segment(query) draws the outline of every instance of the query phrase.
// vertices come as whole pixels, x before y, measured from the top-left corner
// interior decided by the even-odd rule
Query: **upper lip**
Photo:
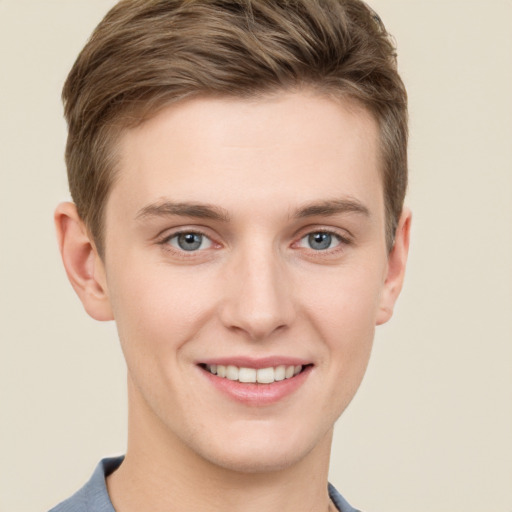
[[[297,366],[299,365],[304,366],[312,364],[312,362],[303,358],[283,356],[269,356],[261,358],[257,358],[244,356],[235,356],[233,357],[227,357],[209,358],[201,361],[197,364],[210,365],[219,365],[228,366],[230,365],[240,367],[257,369],[281,366]]]

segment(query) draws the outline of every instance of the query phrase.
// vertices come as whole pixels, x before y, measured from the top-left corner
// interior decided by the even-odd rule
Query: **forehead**
[[[383,210],[382,186],[379,167],[377,123],[369,113],[352,102],[331,99],[307,92],[293,93],[283,92],[269,97],[253,99],[216,98],[206,97],[186,100],[166,108],[137,128],[129,129],[121,136],[119,146],[119,173],[109,201],[132,211],[160,198],[184,201],[216,202],[227,208],[257,204],[278,205],[350,196],[369,204],[372,209]]]

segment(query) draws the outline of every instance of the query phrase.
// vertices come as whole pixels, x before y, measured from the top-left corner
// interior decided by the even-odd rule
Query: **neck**
[[[268,471],[238,471],[220,466],[207,460],[196,453],[156,418],[146,410],[141,414],[144,404],[137,403],[137,407],[133,407],[134,397],[130,396],[128,447],[125,459],[119,469],[107,478],[107,485],[110,497],[116,512],[132,512],[144,510],[155,512],[190,512],[200,510],[204,512],[233,512],[241,510],[245,512],[306,512],[325,512],[330,510],[327,489],[327,478],[332,431],[328,432],[320,442],[298,462]]]

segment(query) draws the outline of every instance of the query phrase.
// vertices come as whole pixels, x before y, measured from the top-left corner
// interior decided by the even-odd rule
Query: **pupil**
[[[178,240],[178,244],[180,248],[186,251],[192,251],[197,249],[201,246],[202,240],[202,235],[198,234],[190,233],[179,235]]]
[[[312,248],[318,250],[323,250],[327,249],[331,245],[332,237],[329,233],[316,233],[309,235],[309,243]]]

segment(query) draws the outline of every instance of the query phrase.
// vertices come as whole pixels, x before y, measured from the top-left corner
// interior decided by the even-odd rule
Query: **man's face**
[[[375,121],[361,109],[307,93],[283,93],[272,98],[252,100],[197,98],[169,107],[143,125],[124,134],[120,146],[120,173],[109,199],[106,212],[105,284],[128,366],[131,430],[150,439],[167,440],[219,466],[244,471],[274,470],[302,459],[309,451],[327,447],[335,421],[350,402],[361,381],[370,355],[375,325],[388,319],[382,308],[389,264],[385,241],[384,199],[378,160],[378,131]]]

